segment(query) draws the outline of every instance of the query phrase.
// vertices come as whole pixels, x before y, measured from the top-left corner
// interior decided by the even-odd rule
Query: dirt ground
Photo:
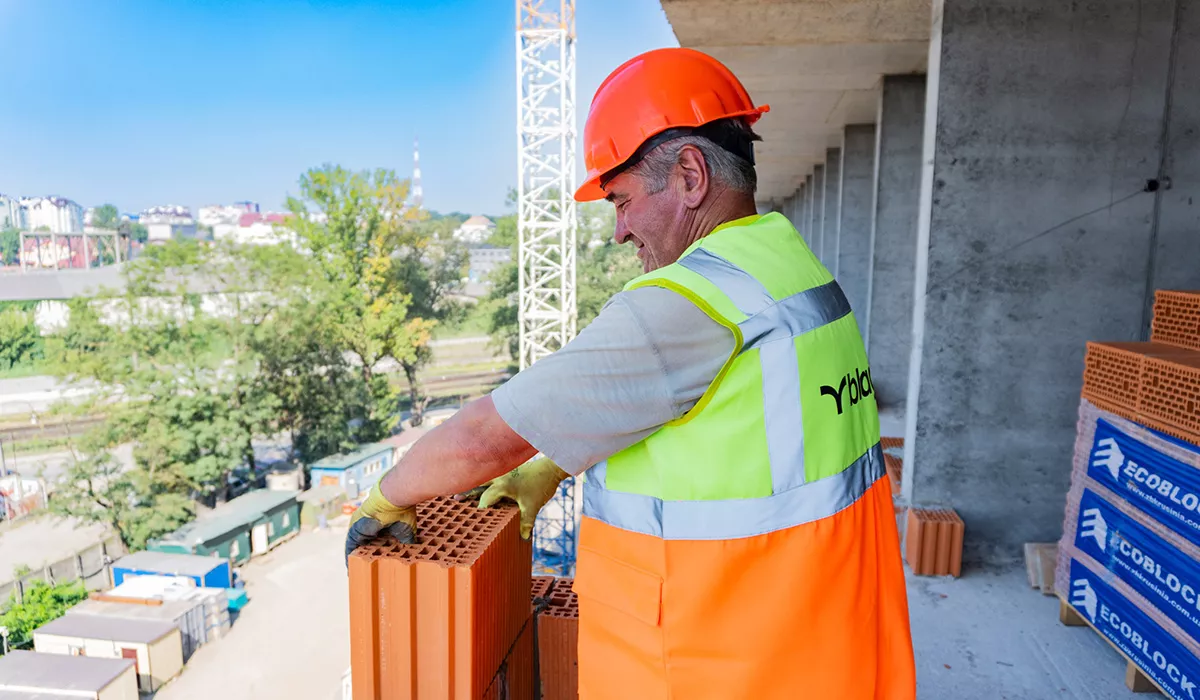
[[[343,560],[344,523],[326,530],[306,531],[241,569],[249,599],[226,637],[201,647],[185,667],[183,674],[155,694],[155,700],[193,700],[199,698],[219,698],[223,700],[259,700],[281,698],[292,700],[340,700],[342,676],[349,667],[347,578]]]

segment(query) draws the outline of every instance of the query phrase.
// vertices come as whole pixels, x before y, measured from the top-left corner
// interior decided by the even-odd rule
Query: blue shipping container
[[[127,576],[148,575],[174,576],[191,578],[199,587],[222,588],[230,588],[232,584],[232,571],[229,561],[223,558],[149,551],[142,551],[122,557],[113,564],[112,571],[114,585],[120,585]]]

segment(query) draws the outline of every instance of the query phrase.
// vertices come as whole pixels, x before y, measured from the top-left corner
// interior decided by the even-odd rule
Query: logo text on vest
[[[844,376],[836,389],[828,384],[820,387],[821,396],[830,395],[835,401],[838,415],[842,415],[845,407],[844,399],[849,398],[849,406],[857,405],[861,399],[871,396],[873,388],[869,369],[863,370],[855,369]]]

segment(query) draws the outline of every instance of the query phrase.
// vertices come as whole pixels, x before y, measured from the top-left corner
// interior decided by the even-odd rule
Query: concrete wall
[[[1186,179],[1162,196],[1142,192],[1147,180],[1159,176],[1163,124],[1182,126],[1165,155],[1196,168],[1193,137],[1183,134],[1199,116],[1200,97],[1176,90],[1170,115],[1166,114],[1176,3],[1166,0],[1112,0],[1098,4],[1063,0],[937,0],[930,60],[907,423],[904,495],[919,504],[952,504],[967,521],[967,560],[1018,558],[1022,542],[1054,540],[1060,535],[1080,391],[1085,340],[1127,340],[1142,337],[1147,294],[1159,283],[1200,287],[1200,238],[1184,234],[1196,216],[1189,208],[1200,189]],[[1178,69],[1200,60],[1195,0],[1183,0]],[[1175,71],[1177,88],[1196,79]]]
[[[1200,203],[1196,196],[1200,189],[1200,2],[1186,0],[1177,4],[1178,23],[1174,38],[1175,48],[1171,77],[1170,105],[1163,138],[1168,145],[1164,154],[1163,175],[1171,180],[1171,188],[1157,193],[1159,210],[1154,231],[1154,258],[1149,276],[1155,288],[1194,289],[1200,287],[1197,269],[1200,265],[1200,253],[1197,242],[1200,237]],[[1150,319],[1148,302],[1145,318]]]
[[[869,300],[864,326],[877,401],[883,409],[903,408],[907,394],[909,361],[911,352],[912,311],[925,103],[925,75],[884,76],[877,123],[873,213],[870,260],[873,268],[869,280]]]
[[[869,278],[871,273],[870,242],[872,214],[875,141],[875,125],[848,125],[844,131],[839,198],[839,214],[837,241],[837,278],[850,303],[861,332],[864,328],[867,314]]]

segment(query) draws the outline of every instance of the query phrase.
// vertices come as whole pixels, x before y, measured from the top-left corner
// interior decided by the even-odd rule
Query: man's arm
[[[392,469],[387,472],[378,484],[382,496],[395,506],[411,506],[434,497],[463,492],[504,474],[533,457],[538,451],[509,427],[497,412],[489,395],[468,404],[449,419],[419,439]]]

